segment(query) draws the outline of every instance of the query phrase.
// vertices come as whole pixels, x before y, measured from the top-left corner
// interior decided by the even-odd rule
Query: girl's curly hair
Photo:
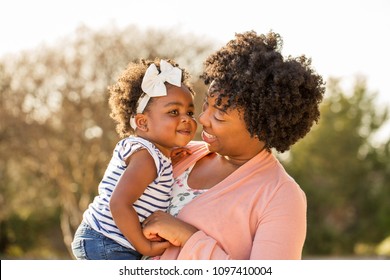
[[[258,35],[253,31],[237,34],[235,39],[230,41],[223,47],[207,58],[204,64],[204,71],[201,76],[208,86],[213,80],[219,92],[216,102],[218,106],[223,106],[225,110],[229,108],[236,108],[243,111],[246,128],[252,136],[256,136],[266,143],[266,149],[274,148],[280,152],[288,151],[292,145],[309,132],[314,122],[318,122],[320,114],[319,105],[323,98],[325,87],[323,80],[311,67],[311,60],[302,55],[296,58],[289,56],[285,60],[281,54],[282,40],[280,35],[271,31],[265,35]]]
[[[137,62],[130,62],[127,67],[122,73],[115,84],[108,87],[109,93],[109,105],[111,109],[110,117],[117,121],[116,130],[120,137],[126,137],[134,134],[135,132],[130,125],[130,118],[135,115],[139,99],[143,92],[141,88],[142,81],[146,71],[149,66],[154,63],[160,72],[160,63],[161,59],[157,58],[154,61],[150,60],[141,59]],[[194,96],[195,94],[190,82],[190,74],[184,69],[179,67],[177,63],[170,59],[166,59],[170,64],[181,69],[182,71],[182,82],[190,91]],[[145,109],[146,112],[149,106],[153,101],[152,97]]]

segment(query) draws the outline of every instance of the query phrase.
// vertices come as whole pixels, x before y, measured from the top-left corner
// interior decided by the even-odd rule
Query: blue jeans
[[[121,245],[115,241],[103,235],[91,228],[88,224],[83,221],[78,228],[75,234],[74,239],[71,245],[74,256],[79,260],[137,260],[141,259],[142,255],[134,250],[125,247]]]

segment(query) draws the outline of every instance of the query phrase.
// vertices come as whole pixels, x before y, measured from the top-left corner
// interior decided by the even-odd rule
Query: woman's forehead
[[[219,92],[221,90],[218,84],[218,82],[217,82],[214,80],[213,80],[210,85],[208,89],[208,94],[215,93]]]

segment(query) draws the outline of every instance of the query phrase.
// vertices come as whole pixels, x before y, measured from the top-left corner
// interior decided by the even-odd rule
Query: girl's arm
[[[110,202],[110,209],[114,220],[118,228],[135,248],[139,252],[144,255],[152,256],[159,255],[168,247],[170,246],[169,242],[154,242],[146,239],[142,232],[142,230],[138,216],[132,204],[141,196],[147,187],[157,176],[157,170],[153,159],[147,150],[143,149],[129,156],[127,163],[128,165],[113,192]]]
[[[172,165],[176,165],[179,161],[187,156],[191,155],[192,153],[192,152],[189,148],[183,147],[177,147],[172,150],[170,158],[171,158],[172,164]]]

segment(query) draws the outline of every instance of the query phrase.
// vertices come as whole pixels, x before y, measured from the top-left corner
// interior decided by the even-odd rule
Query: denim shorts
[[[71,245],[74,256],[79,260],[137,260],[141,259],[142,255],[134,250],[125,247],[121,245],[115,241],[103,235],[91,228],[88,224],[83,221],[78,228],[75,234],[74,239]]]

